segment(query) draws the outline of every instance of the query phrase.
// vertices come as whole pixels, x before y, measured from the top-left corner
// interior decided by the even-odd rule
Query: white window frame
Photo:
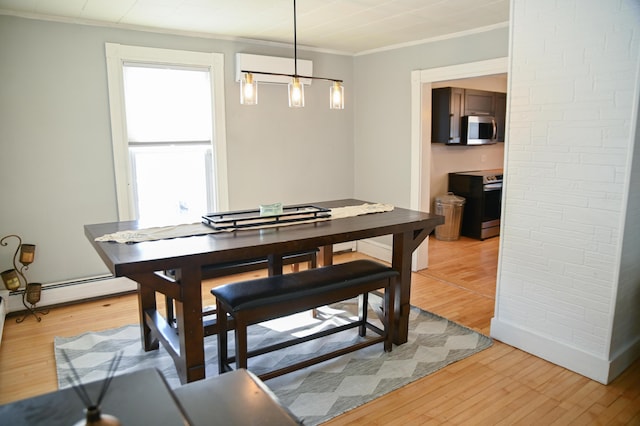
[[[105,43],[110,110],[113,153],[118,213],[119,221],[135,220],[135,209],[129,151],[124,99],[123,64],[133,62],[163,64],[170,65],[204,67],[209,68],[213,117],[212,122],[212,148],[214,167],[215,208],[218,212],[228,210],[228,185],[224,80],[224,55],[220,53],[209,53],[122,45],[115,43]]]

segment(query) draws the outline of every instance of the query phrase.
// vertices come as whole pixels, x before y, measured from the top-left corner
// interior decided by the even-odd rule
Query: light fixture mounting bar
[[[240,73],[246,74],[247,73],[251,74],[264,75],[268,75],[288,77],[292,78],[297,77],[303,79],[311,79],[329,81],[343,83],[343,80],[339,79],[327,78],[321,77],[309,76],[294,74],[289,74],[270,72],[265,72],[246,70],[240,70]]]

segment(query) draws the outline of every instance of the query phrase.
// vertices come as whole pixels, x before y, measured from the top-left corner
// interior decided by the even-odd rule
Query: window
[[[107,58],[113,144],[119,220],[137,219],[148,225],[197,222],[203,214],[228,208],[226,165],[226,147],[224,123],[223,58],[222,54],[212,54],[125,46],[107,43]]]
[[[125,63],[123,67],[124,96],[130,167],[132,176],[133,203],[134,215],[143,222],[174,223],[197,222],[202,215],[215,210],[212,161],[211,138],[212,123],[210,78],[208,69],[187,69],[163,66],[159,67],[146,64]]]

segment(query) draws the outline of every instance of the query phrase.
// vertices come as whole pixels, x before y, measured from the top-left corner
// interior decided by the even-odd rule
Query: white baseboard
[[[579,374],[604,384],[608,383],[630,365],[629,359],[634,360],[629,352],[624,356],[619,357],[617,362],[612,362],[581,350],[540,335],[512,324],[503,322],[494,317],[491,321],[490,333],[491,337]],[[640,350],[640,342],[636,343],[635,351]],[[614,367],[618,374],[612,375]]]
[[[612,381],[632,364],[638,359],[640,358],[640,336],[637,339],[615,354],[610,362],[609,375],[609,383]]]
[[[357,251],[380,260],[390,263],[392,262],[392,247],[389,246],[370,239],[365,240],[361,240],[357,242]]]
[[[386,244],[383,244],[374,240],[369,239],[367,240],[361,240],[357,242],[357,251],[380,260],[390,263],[392,263],[392,257],[393,251],[392,247]],[[413,272],[427,268],[427,261],[426,256],[422,261],[418,261],[417,256],[417,250],[412,255],[412,264],[411,268]]]
[[[123,277],[116,278],[108,277],[101,277],[87,280],[43,285],[40,302],[36,306],[43,307],[93,298],[135,290],[137,289],[137,284],[133,281]],[[7,313],[25,310],[22,300],[23,295],[23,291],[9,293],[8,300],[6,305]]]
[[[356,249],[356,243],[354,242],[344,242],[346,243],[342,243],[334,244],[332,250],[334,253],[342,251],[355,251]]]

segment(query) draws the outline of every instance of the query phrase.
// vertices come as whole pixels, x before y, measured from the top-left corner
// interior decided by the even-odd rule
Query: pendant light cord
[[[296,12],[296,0],[293,0],[294,22],[294,76],[298,78],[297,65],[297,33]]]
[[[339,79],[299,75],[297,65],[297,25],[296,0],[293,0],[294,22],[294,75],[275,72],[258,71],[258,70],[241,69],[240,73],[246,73],[262,75],[284,76],[289,77],[309,79],[322,80],[330,81],[338,83],[343,83],[343,80]]]

